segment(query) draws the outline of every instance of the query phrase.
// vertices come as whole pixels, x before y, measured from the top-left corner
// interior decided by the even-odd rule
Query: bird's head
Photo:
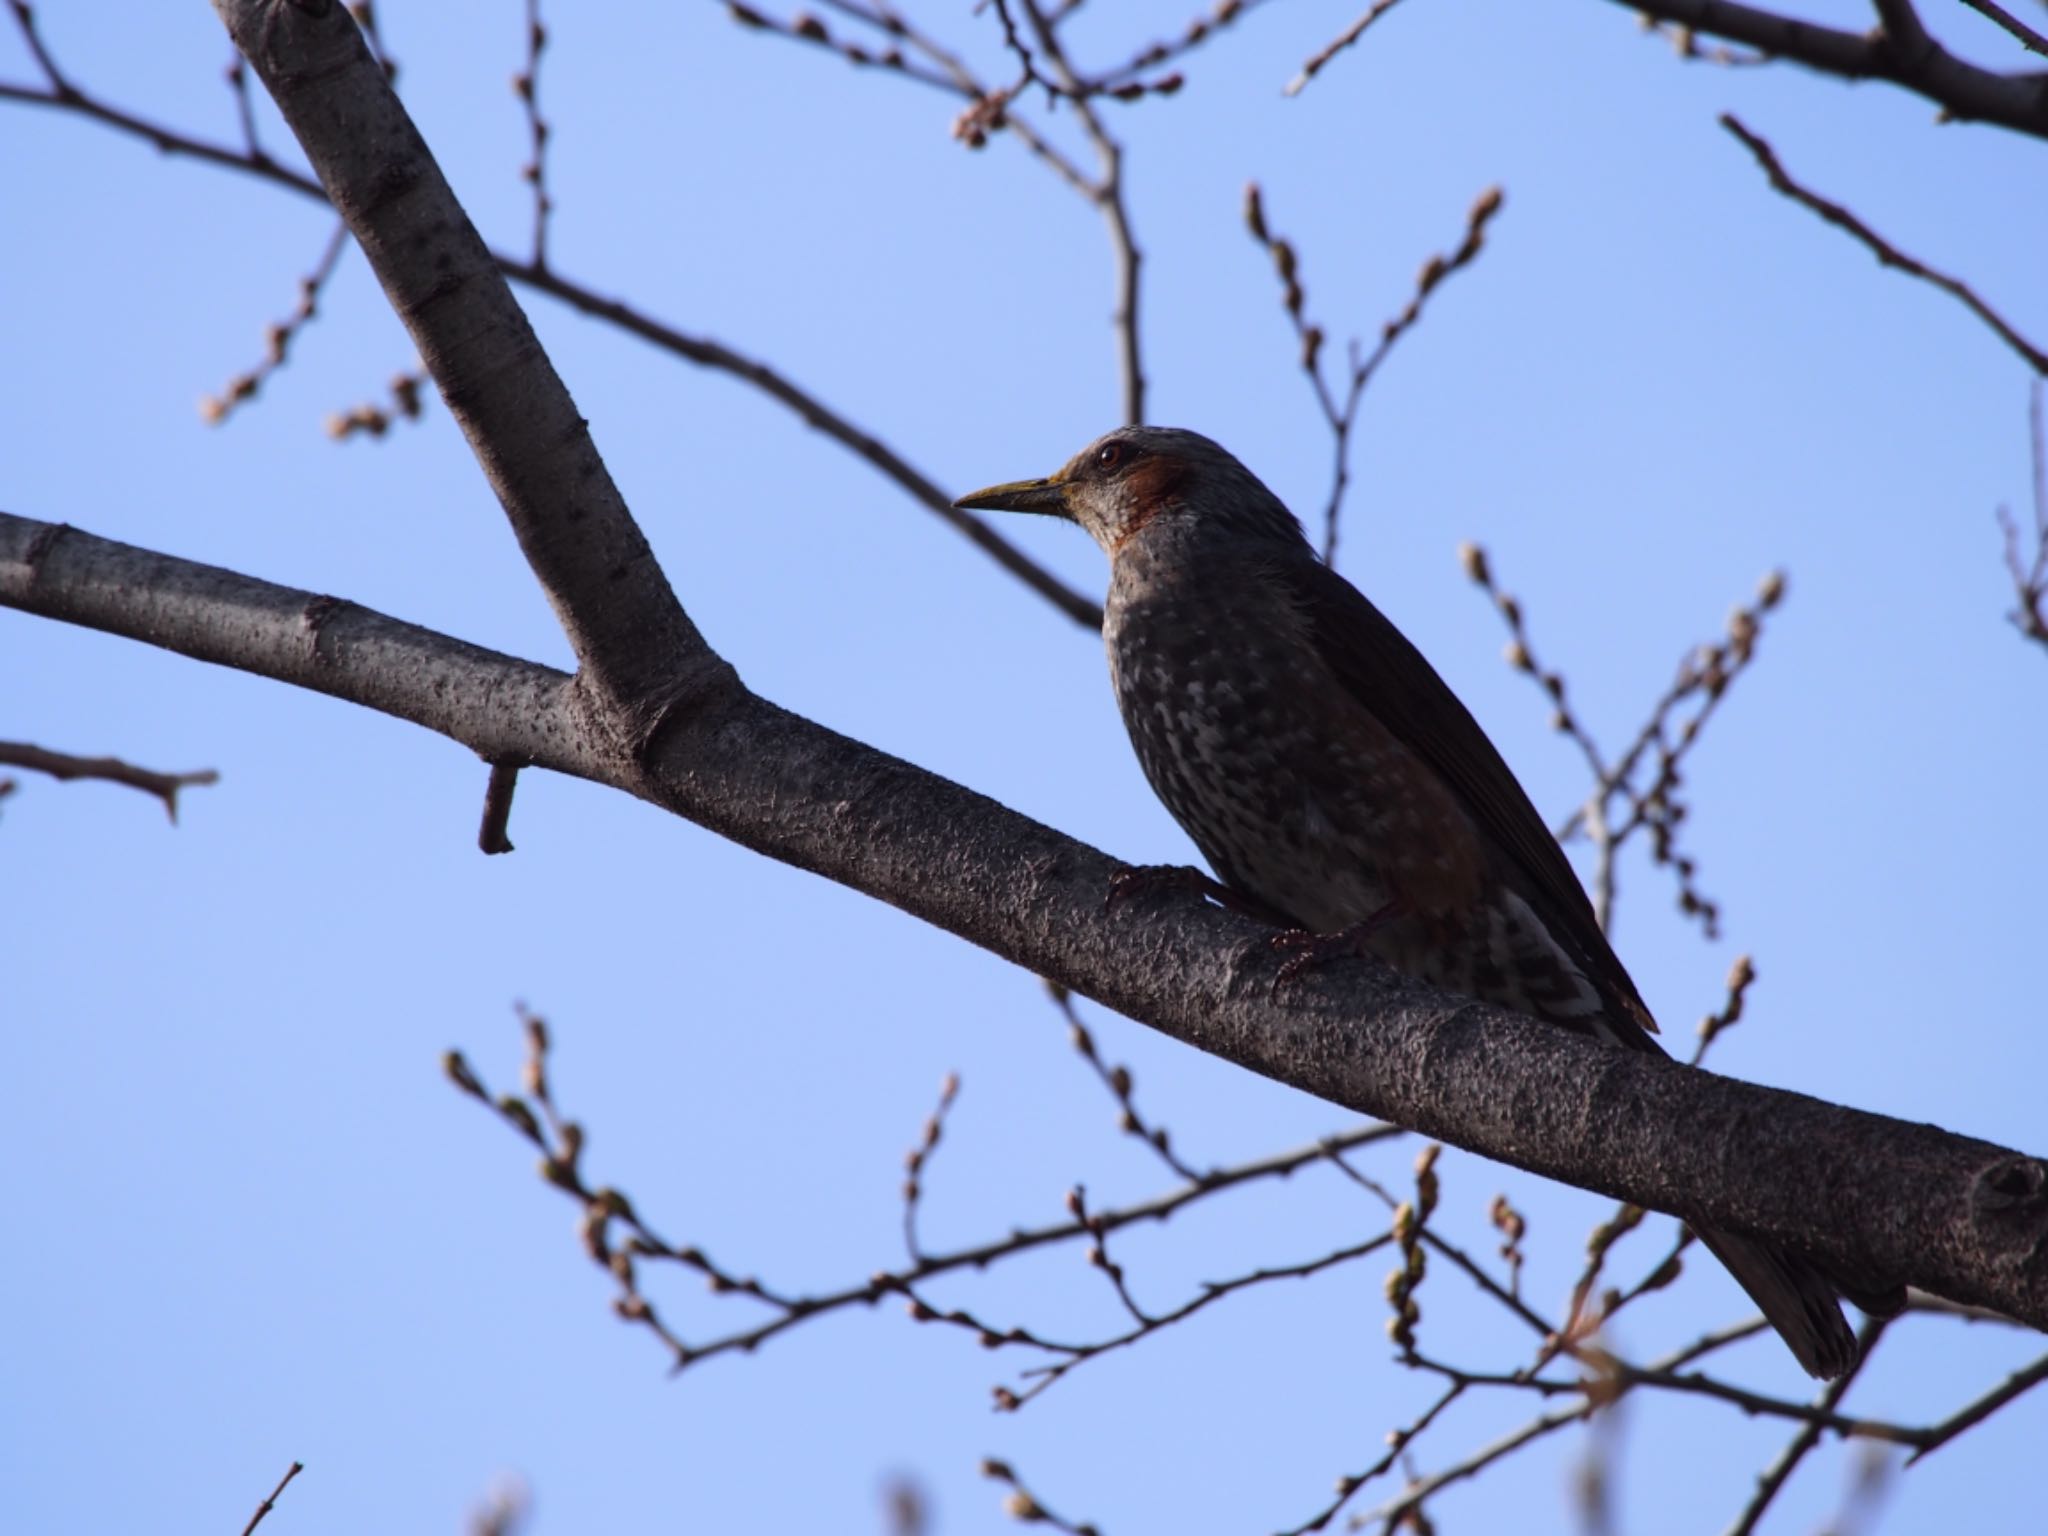
[[[1137,536],[1149,529],[1302,542],[1301,527],[1276,496],[1219,444],[1194,432],[1172,428],[1133,426],[1116,429],[1088,445],[1051,476],[992,486],[954,501],[956,508],[1044,513],[1071,520],[1087,531],[1113,560]]]

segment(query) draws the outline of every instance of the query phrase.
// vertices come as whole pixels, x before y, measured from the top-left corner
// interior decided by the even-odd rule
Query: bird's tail
[[[1809,1261],[1780,1248],[1730,1234],[1696,1229],[1699,1238],[1730,1272],[1757,1305],[1809,1374],[1830,1380],[1846,1373],[1857,1360],[1858,1346],[1838,1304],[1838,1287],[1833,1279]]]

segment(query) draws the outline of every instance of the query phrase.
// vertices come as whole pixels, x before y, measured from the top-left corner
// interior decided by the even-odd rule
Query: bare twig
[[[276,1502],[290,1482],[304,1470],[303,1463],[295,1460],[268,1496],[263,1499],[245,1526],[242,1536],[250,1536],[274,1507]]]
[[[1381,1522],[1386,1530],[1396,1529],[1399,1522],[1413,1515],[1428,1499],[1445,1488],[1475,1476],[1503,1458],[1565,1426],[1588,1418],[1596,1409],[1592,1404],[1540,1416],[1442,1471],[1412,1481],[1402,1494],[1352,1518],[1354,1528]]]
[[[1563,673],[1545,668],[1536,657],[1519,601],[1496,585],[1487,552],[1468,541],[1459,551],[1467,576],[1487,594],[1511,632],[1505,660],[1537,682],[1552,705],[1551,726],[1578,745],[1596,781],[1591,795],[1556,831],[1561,841],[1583,831],[1594,845],[1596,863],[1591,884],[1596,914],[1604,929],[1611,924],[1618,882],[1617,855],[1638,831],[1648,835],[1652,860],[1671,869],[1677,881],[1679,910],[1699,920],[1710,938],[1718,932],[1719,908],[1696,885],[1697,861],[1678,846],[1678,834],[1688,809],[1681,792],[1684,762],[1735,679],[1754,661],[1766,618],[1782,602],[1787,585],[1781,572],[1770,573],[1760,583],[1753,604],[1736,606],[1728,620],[1724,639],[1695,647],[1682,659],[1674,681],[1657,700],[1631,746],[1611,766],[1590,731],[1571,710]],[[1638,785],[1635,775],[1646,762],[1655,766],[1648,785]]]
[[[313,269],[300,279],[298,304],[290,315],[266,328],[266,355],[255,367],[231,379],[221,394],[201,399],[201,417],[214,425],[225,421],[239,404],[255,396],[263,383],[286,363],[290,345],[300,331],[315,317],[321,291],[333,274],[348,243],[347,225],[338,219]]]
[[[1177,1155],[1166,1127],[1149,1125],[1139,1112],[1133,1099],[1134,1077],[1127,1065],[1107,1065],[1097,1052],[1092,1032],[1083,1024],[1071,991],[1049,982],[1045,988],[1069,1026],[1070,1039],[1076,1051],[1115,1098],[1119,1107],[1119,1129],[1144,1143],[1177,1176],[1195,1185],[1205,1182],[1213,1173],[1198,1172]]]
[[[246,63],[236,51],[225,71],[225,77],[235,99],[237,118],[243,133],[245,151],[251,159],[266,158],[260,144],[248,84]]]
[[[984,1477],[1003,1484],[1010,1489],[1003,1502],[1004,1512],[1021,1523],[1046,1525],[1069,1536],[1101,1536],[1099,1528],[1088,1522],[1074,1523],[1054,1512],[1028,1490],[1008,1463],[991,1458],[983,1461],[980,1469]]]
[[[1997,1387],[1945,1419],[1912,1437],[1900,1440],[1914,1448],[1906,1463],[1909,1467],[2048,1379],[2048,1355],[2044,1355],[2014,1373]]]
[[[526,0],[526,31],[527,57],[524,69],[513,78],[513,89],[523,105],[529,128],[531,156],[520,175],[532,187],[533,201],[532,265],[545,270],[548,224],[553,205],[547,185],[546,153],[551,127],[542,116],[539,103],[540,63],[549,38],[540,15],[540,0]]]
[[[96,780],[120,784],[152,794],[163,804],[172,823],[177,821],[179,791],[185,787],[213,785],[219,781],[218,771],[212,769],[175,773],[145,769],[110,756],[84,757],[53,751],[24,743],[0,742],[0,764],[38,772],[61,781]]]
[[[1092,77],[1090,89],[1128,100],[1123,90],[1141,74],[1174,61],[1208,41],[1266,4],[1268,0],[1218,0],[1206,11],[1196,15],[1173,41],[1152,44],[1135,54],[1131,58]],[[1063,18],[1063,11],[1048,12],[1048,20],[1056,23]],[[1150,89],[1157,91],[1165,88],[1166,80],[1155,81]],[[1178,85],[1179,75],[1165,77]]]
[[[1417,324],[1429,295],[1448,277],[1471,263],[1484,247],[1485,228],[1503,205],[1504,195],[1498,186],[1483,191],[1470,208],[1463,240],[1449,255],[1431,255],[1418,275],[1415,291],[1403,310],[1382,325],[1379,341],[1371,352],[1363,355],[1355,338],[1349,345],[1347,381],[1341,401],[1326,379],[1321,364],[1325,330],[1307,316],[1298,255],[1290,241],[1270,233],[1259,186],[1254,182],[1247,187],[1244,211],[1246,228],[1271,257],[1282,288],[1283,306],[1298,337],[1300,365],[1310,383],[1333,440],[1334,458],[1332,489],[1324,513],[1323,559],[1334,563],[1340,513],[1348,485],[1350,440],[1365,389],[1398,340]]]
[[[1109,1255],[1108,1233],[1091,1219],[1084,1186],[1076,1184],[1068,1191],[1067,1204],[1068,1213],[1089,1229],[1093,1238],[1085,1253],[1087,1263],[1105,1276],[1125,1310],[1141,1330],[1148,1331],[1164,1324],[1140,1305],[1129,1288],[1124,1268]]]
[[[921,1263],[926,1256],[918,1234],[917,1221],[923,1189],[923,1171],[942,1139],[945,1117],[957,1098],[961,1082],[957,1074],[949,1071],[942,1081],[936,1105],[925,1121],[919,1141],[905,1156],[905,1176],[902,1188],[904,1206],[903,1227],[907,1254],[913,1264]]]
[[[1368,28],[1396,5],[1400,0],[1374,0],[1370,7],[1332,41],[1304,62],[1300,71],[1284,88],[1284,94],[1291,97],[1299,94],[1336,56],[1356,43]]]
[[[1984,16],[2017,40],[2029,51],[2041,56],[2048,56],[2048,37],[2028,26],[1992,0],[1962,0],[1962,3]]]
[[[1348,1474],[1338,1480],[1335,1499],[1300,1524],[1282,1532],[1278,1536],[1309,1536],[1324,1529],[1366,1485],[1392,1468],[1420,1435],[1430,1427],[1441,1414],[1467,1390],[1467,1383],[1453,1379],[1436,1399],[1415,1418],[1387,1435],[1387,1450],[1378,1460],[1356,1473]]]
[[[2023,554],[2021,530],[2008,509],[2000,506],[1997,516],[2004,534],[2006,564],[2014,586],[2016,605],[2008,618],[2023,635],[2048,648],[2048,444],[2044,444],[2043,405],[2043,382],[2037,378],[2030,387],[2029,426],[2032,477],[2032,555]]]
[[[1960,301],[2024,359],[2037,375],[2048,375],[2048,354],[2019,334],[2016,329],[1963,282],[1931,268],[1889,243],[1847,208],[1816,195],[1791,179],[1768,142],[1748,129],[1733,114],[1722,113],[1719,122],[1751,151],[1775,190],[1815,212],[1822,219],[1852,235],[1874,254],[1881,263],[1923,280]]]
[[[1082,1363],[1126,1347],[1183,1321],[1235,1292],[1277,1280],[1305,1278],[1376,1253],[1395,1241],[1395,1233],[1390,1230],[1300,1263],[1259,1268],[1223,1281],[1205,1282],[1193,1298],[1172,1311],[1156,1315],[1146,1314],[1124,1296],[1137,1321],[1129,1331],[1087,1345],[1053,1346],[1037,1340],[1038,1347],[1054,1349],[1066,1358],[1023,1372],[1034,1384],[1020,1394],[997,1389],[997,1407],[1011,1411],[1034,1399]]]
[[[1122,388],[1122,415],[1128,425],[1145,421],[1145,381],[1139,332],[1140,272],[1143,256],[1136,242],[1124,193],[1122,144],[1108,132],[1088,98],[1083,82],[1070,62],[1056,28],[1036,0],[1016,0],[1030,20],[1040,47],[1061,86],[1070,94],[1083,129],[1097,155],[1100,173],[1092,188],[1092,198],[1103,215],[1110,238],[1117,274],[1116,306],[1113,315]]]
[[[1755,981],[1756,973],[1752,958],[1747,954],[1741,954],[1733,962],[1725,984],[1726,990],[1724,1000],[1720,1008],[1702,1018],[1697,1028],[1697,1043],[1690,1061],[1690,1065],[1699,1065],[1710,1046],[1721,1032],[1739,1022],[1745,1005],[1747,991]]]
[[[1758,1522],[1804,1457],[1819,1444],[1823,1427],[1816,1421],[1803,1425],[1771,1463],[1759,1474],[1757,1488],[1729,1528],[1726,1536],[1752,1536]],[[1887,1319],[1869,1319],[1861,1330],[1855,1360],[1847,1372],[1828,1384],[1816,1400],[1816,1407],[1823,1412],[1835,1411],[1871,1357],[1871,1351],[1887,1325]]]
[[[514,852],[514,846],[509,839],[509,820],[519,772],[524,765],[514,760],[491,763],[478,840],[480,850],[488,856]]]
[[[856,66],[881,68],[942,91],[952,92],[956,85],[949,72],[909,59],[895,40],[873,48],[835,36],[818,17],[806,14],[790,20],[780,19],[735,0],[726,7],[732,19],[745,28],[767,32],[834,53]],[[854,3],[833,3],[833,9],[875,28],[893,40],[908,37],[908,27],[890,11],[872,10]]]
[[[1282,1177],[1351,1149],[1402,1134],[1391,1126],[1368,1125],[1288,1153],[1216,1171],[1150,1201],[1099,1212],[1086,1210],[1057,1225],[1013,1230],[1005,1237],[948,1253],[922,1253],[906,1212],[906,1241],[913,1246],[913,1263],[837,1290],[791,1298],[719,1265],[694,1246],[675,1246],[658,1237],[621,1192],[587,1185],[579,1167],[584,1133],[555,1110],[546,1079],[547,1031],[536,1017],[522,1013],[529,1044],[524,1075],[528,1098],[492,1094],[458,1052],[444,1056],[444,1072],[456,1087],[493,1110],[500,1119],[543,1153],[542,1178],[582,1204],[585,1249],[621,1286],[615,1308],[622,1317],[647,1327],[666,1344],[677,1371],[724,1353],[748,1352],[807,1319],[855,1306],[870,1306],[889,1295],[909,1296],[918,1320],[954,1323],[1000,1344],[1025,1344],[1074,1357],[1089,1357],[1122,1347],[1249,1284],[1310,1272],[1360,1255],[1347,1249],[1303,1265],[1258,1272],[1209,1287],[1180,1310],[1119,1338],[1095,1344],[1063,1345],[1018,1330],[992,1327],[960,1309],[942,1310],[917,1301],[915,1288],[931,1279],[965,1270],[979,1270],[1019,1253],[1071,1241],[1102,1242],[1108,1235],[1138,1223],[1164,1221],[1183,1208],[1224,1190]],[[767,1321],[693,1345],[668,1328],[637,1284],[637,1260],[673,1262],[705,1276],[717,1294],[742,1295],[771,1308]],[[622,1244],[609,1235],[614,1224],[624,1224],[630,1236]],[[924,1153],[937,1143],[928,1124]],[[942,1089],[942,1110],[952,1100]]]
[[[419,421],[423,415],[428,377],[424,369],[413,369],[394,375],[389,386],[390,400],[388,405],[371,402],[363,402],[344,411],[331,413],[323,423],[328,438],[340,441],[359,435],[382,439],[396,421]]]

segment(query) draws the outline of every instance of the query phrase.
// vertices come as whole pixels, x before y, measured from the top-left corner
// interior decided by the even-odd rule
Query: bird
[[[1108,555],[1111,571],[1102,630],[1115,696],[1145,778],[1214,870],[1222,896],[1288,926],[1275,942],[1296,952],[1281,974],[1339,953],[1370,953],[1413,977],[1627,1049],[1661,1055],[1654,1018],[1610,943],[1562,849],[1484,730],[1417,648],[1361,592],[1320,558],[1283,502],[1218,442],[1184,429],[1132,425],[1102,435],[1048,477],[997,484],[955,500],[957,509],[1048,514],[1080,525]],[[1904,1304],[1902,1288],[1847,1282],[1792,1250],[1735,1234],[1695,1228],[1813,1377],[1841,1377],[1858,1356],[1837,1295],[1886,1316]]]

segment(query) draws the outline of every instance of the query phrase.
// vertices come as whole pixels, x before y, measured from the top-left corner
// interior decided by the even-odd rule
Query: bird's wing
[[[1273,573],[1299,601],[1320,658],[1350,695],[1424,762],[1453,793],[1488,843],[1504,851],[1523,876],[1524,895],[1555,940],[1578,958],[1588,979],[1644,1030],[1655,1033],[1656,1023],[1600,928],[1591,903],[1562,850],[1519,783],[1475,719],[1414,645],[1360,591],[1318,561],[1290,561]],[[1654,1049],[1646,1038],[1630,1041]]]

